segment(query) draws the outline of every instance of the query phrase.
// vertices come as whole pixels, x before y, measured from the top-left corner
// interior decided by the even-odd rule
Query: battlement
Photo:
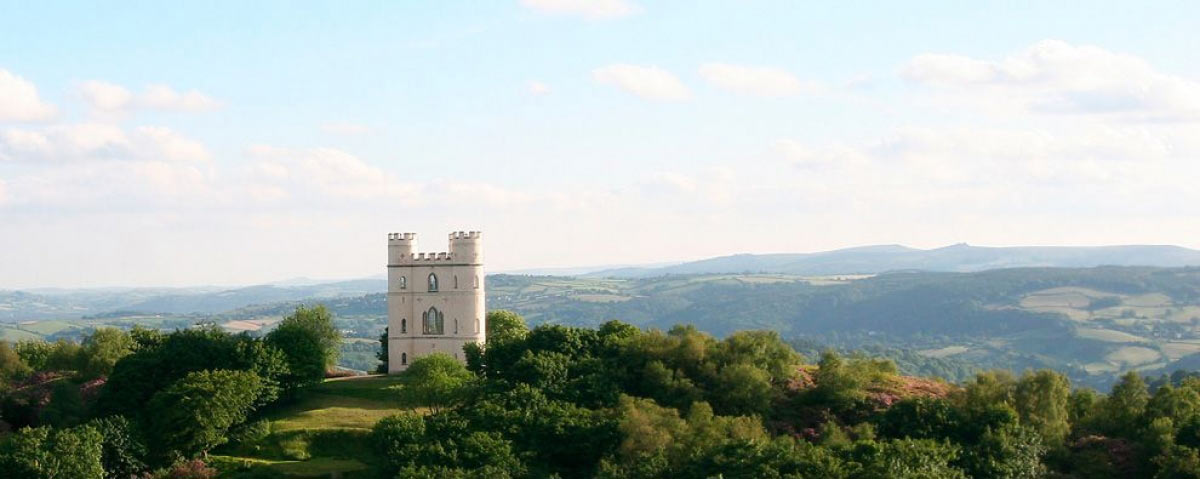
[[[416,233],[388,233],[388,264],[411,264],[415,263],[428,264],[434,262],[449,262],[456,261],[469,264],[478,264],[482,262],[481,231],[460,231],[450,233],[448,242],[449,250],[442,252],[416,252]]]
[[[454,241],[471,240],[477,240],[481,239],[481,231],[470,231],[466,232],[462,231],[452,232],[449,235],[449,240],[453,242]]]

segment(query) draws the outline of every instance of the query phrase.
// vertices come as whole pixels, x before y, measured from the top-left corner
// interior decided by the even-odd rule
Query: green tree
[[[41,412],[42,424],[51,425],[57,427],[68,427],[78,425],[85,415],[83,399],[78,385],[66,380],[60,380],[55,383],[52,389],[50,400]]]
[[[434,353],[416,358],[402,374],[402,391],[406,394],[417,404],[430,407],[435,413],[455,404],[461,399],[468,385],[474,376],[457,360],[443,353]]]
[[[132,423],[123,416],[112,416],[91,420],[86,424],[95,429],[102,437],[102,454],[101,459],[106,479],[128,479],[136,477],[147,469],[145,462],[147,451]]]
[[[262,380],[254,372],[244,371],[215,370],[190,373],[171,386],[155,395],[148,405],[148,419],[154,447],[159,458],[171,458],[177,456],[189,458],[199,454],[207,454],[208,450],[227,441],[226,434],[229,428],[243,422],[251,411],[262,388]]]
[[[1102,403],[1100,408],[1102,416],[1099,421],[1104,431],[1109,435],[1130,438],[1135,437],[1140,427],[1142,417],[1149,400],[1149,395],[1145,382],[1138,373],[1131,371],[1123,376],[1119,382],[1115,384],[1110,394]]]
[[[312,307],[298,307],[294,313],[286,317],[266,338],[267,343],[281,350],[287,359],[289,374],[285,382],[289,390],[321,382],[326,371],[335,365],[340,354],[341,334],[333,325],[332,316],[323,305]]]
[[[722,413],[732,415],[766,415],[773,401],[778,395],[772,386],[770,373],[758,367],[743,363],[737,363],[722,368],[717,378],[716,387],[712,394],[715,407]]]
[[[69,429],[54,429],[47,427],[22,429],[5,437],[0,442],[0,473],[7,477],[26,479],[101,479],[105,476],[101,460],[103,439],[99,432],[89,427],[83,426]]]
[[[960,462],[971,477],[1002,479],[1037,479],[1045,476],[1046,468],[1042,461],[1047,450],[1038,434],[1030,428],[1013,424],[1009,424],[995,428],[989,428],[977,441],[973,442]]]
[[[342,334],[334,325],[332,314],[323,304],[309,307],[299,306],[293,313],[282,320],[276,330],[294,328],[303,330],[314,336],[324,352],[323,356],[325,367],[330,368],[335,366],[340,355],[340,348],[342,341]]]
[[[80,355],[80,375],[87,379],[105,376],[109,375],[117,361],[123,357],[133,352],[137,344],[129,334],[115,328],[100,328],[84,339]]]
[[[389,329],[386,325],[378,340],[380,344],[379,350],[376,354],[376,357],[380,362],[375,372],[379,374],[387,374],[389,370]]]
[[[521,316],[511,311],[505,310],[494,310],[488,312],[486,316],[486,339],[488,343],[497,343],[507,341],[513,339],[522,339],[529,333],[529,329],[524,320]]]
[[[1070,382],[1064,375],[1048,370],[1042,370],[1023,375],[1016,385],[1014,393],[1014,403],[1022,424],[1031,428],[1040,435],[1045,444],[1051,447],[1058,447],[1062,445],[1070,432],[1069,411]]]
[[[31,372],[31,368],[26,363],[8,341],[0,340],[0,391],[1,393],[10,381],[23,378]]]
[[[881,442],[859,442],[852,454],[862,466],[861,471],[853,477],[859,479],[966,479],[966,475],[959,469],[952,465],[960,456],[960,448],[952,444],[927,440],[904,439]]]

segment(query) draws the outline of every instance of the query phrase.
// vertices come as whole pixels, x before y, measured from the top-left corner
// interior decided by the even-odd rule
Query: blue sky
[[[446,231],[484,229],[491,269],[683,260],[742,252],[814,251],[882,242],[932,247],[963,241],[983,245],[1165,243],[1199,247],[1200,107],[1200,7],[1194,2],[936,2],[805,4],[791,1],[640,2],[633,0],[521,0],[509,2],[0,2],[0,287],[243,284],[293,277],[356,277],[380,272],[387,231],[418,231],[427,251],[442,250]]]

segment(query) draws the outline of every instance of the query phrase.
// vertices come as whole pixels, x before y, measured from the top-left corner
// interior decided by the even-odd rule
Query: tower
[[[415,253],[417,239],[415,233],[392,233],[388,235],[388,354],[389,374],[403,371],[418,357],[437,352],[445,353],[465,363],[464,345],[485,342],[486,320],[484,279],[482,265],[481,233],[477,231],[449,233],[448,252],[428,253]]]

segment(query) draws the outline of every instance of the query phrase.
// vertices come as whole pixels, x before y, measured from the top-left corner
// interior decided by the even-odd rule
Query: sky
[[[379,276],[384,272],[388,232],[416,232],[422,251],[445,251],[448,231],[482,230],[487,269],[657,263],[741,253],[808,252],[880,243],[930,248],[962,242],[987,246],[1032,245],[1171,244],[1200,247],[1200,2],[870,2],[571,0],[356,2],[33,2],[0,0],[0,288],[135,286],[244,285],[301,277],[327,279]]]

